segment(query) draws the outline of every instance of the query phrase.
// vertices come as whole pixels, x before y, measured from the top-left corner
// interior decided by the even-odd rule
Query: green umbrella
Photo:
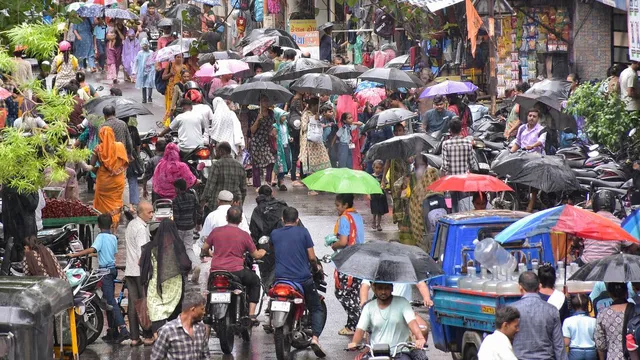
[[[353,170],[346,168],[330,168],[314,173],[301,181],[311,190],[335,193],[368,194],[381,194],[383,193],[379,183],[373,176],[363,171]]]

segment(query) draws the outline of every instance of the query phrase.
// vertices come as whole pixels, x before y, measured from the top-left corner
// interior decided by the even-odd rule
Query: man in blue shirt
[[[327,23],[319,27],[319,31],[321,36],[320,43],[320,59],[328,62],[332,62],[332,54],[333,42],[331,34],[333,29],[333,23]]]
[[[444,96],[440,95],[436,95],[433,100],[433,104],[434,108],[424,113],[422,117],[423,127],[427,133],[439,132],[443,133],[448,131],[449,122],[456,114],[446,109],[446,102]]]
[[[304,291],[305,301],[311,313],[311,319],[313,335],[311,347],[318,358],[327,355],[320,346],[318,339],[324,329],[324,316],[319,296],[317,291],[311,270],[315,273],[320,271],[314,251],[314,245],[308,230],[299,226],[298,211],[292,207],[288,207],[283,210],[283,219],[284,227],[272,231],[270,239],[275,255],[275,280],[287,280],[299,284]]]
[[[102,338],[106,343],[121,343],[125,340],[129,339],[129,334],[123,316],[115,299],[115,286],[114,282],[118,273],[115,263],[115,257],[118,247],[118,241],[116,236],[111,233],[110,229],[112,225],[112,217],[108,214],[101,214],[98,218],[97,222],[101,232],[96,238],[91,247],[80,252],[67,254],[69,258],[84,256],[93,253],[97,253],[99,266],[100,269],[105,269],[108,271],[102,280],[102,290],[107,303],[112,307],[112,311],[107,311],[108,328],[107,335]],[[102,332],[102,329],[97,330]]]

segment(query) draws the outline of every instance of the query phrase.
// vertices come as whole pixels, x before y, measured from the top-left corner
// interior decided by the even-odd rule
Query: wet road
[[[298,209],[300,217],[310,232],[315,244],[315,250],[318,257],[333,253],[331,249],[324,246],[324,237],[332,231],[337,217],[333,194],[321,194],[317,196],[308,196],[306,189],[290,187],[290,182],[287,178],[288,192],[274,192],[275,196],[285,201],[290,205]],[[325,273],[329,274],[326,299],[329,314],[324,332],[320,339],[321,343],[328,354],[327,359],[344,360],[355,358],[355,354],[343,351],[351,338],[337,335],[338,331],[343,327],[346,320],[346,314],[333,294],[334,288],[332,278],[334,268],[332,264],[325,264]],[[273,336],[265,333],[261,327],[254,329],[251,343],[244,343],[240,338],[236,338],[234,355],[223,356],[217,339],[211,338],[209,345],[213,359],[275,359]],[[150,359],[151,348],[141,347],[131,348],[127,341],[120,345],[106,345],[99,339],[80,356],[82,360]],[[359,198],[354,206],[364,215],[367,240],[388,240],[396,237],[396,226],[392,224],[388,214],[383,220],[383,232],[378,232],[370,228],[369,206],[367,199]],[[146,116],[139,118],[139,131],[144,132],[156,128],[155,122],[161,120],[164,109],[164,97],[154,91],[154,103],[145,105],[154,112],[155,116]],[[140,101],[141,93],[131,83],[116,85],[122,89],[125,97]],[[244,207],[245,215],[249,218],[255,206],[255,188],[248,187],[248,194]],[[428,353],[429,359],[449,359],[450,355],[435,349],[429,340],[430,346]],[[118,263],[124,265],[124,230],[121,226]],[[314,353],[309,350],[294,353],[293,359],[315,359]],[[107,94],[110,84],[99,77],[93,77],[92,84],[105,86],[103,93]],[[80,184],[81,190],[87,189],[85,185]]]

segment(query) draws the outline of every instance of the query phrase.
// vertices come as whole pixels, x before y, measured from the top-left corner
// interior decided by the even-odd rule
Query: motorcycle
[[[403,342],[392,347],[387,344],[376,344],[372,345],[366,344],[360,344],[354,348],[348,348],[344,351],[359,351],[367,349],[368,356],[367,360],[390,360],[395,359],[397,355],[401,353],[405,349],[416,349],[415,344],[411,343]],[[425,353],[424,355],[424,359],[428,359]],[[393,349],[393,352],[390,350]]]
[[[250,341],[253,326],[253,322],[249,315],[249,306],[245,289],[238,277],[226,271],[213,271],[209,276],[207,283],[207,287],[209,291],[206,312],[203,322],[214,327],[223,353],[230,354],[233,350],[236,335],[241,336],[244,341]]]
[[[291,351],[291,347],[298,349],[304,349],[310,346],[312,338],[311,319],[311,315],[305,304],[302,288],[298,284],[288,281],[276,280],[268,293],[269,298],[270,320],[270,324],[274,334],[274,339],[276,351],[276,359],[281,360],[288,359]],[[314,278],[318,292],[326,293],[326,283],[324,280],[324,274],[321,267]],[[324,321],[326,321],[327,309],[323,296],[319,296],[324,316]]]
[[[155,156],[155,145],[158,139],[157,133],[153,130],[145,133],[140,133],[141,140],[140,157],[143,162],[145,170],[148,163],[153,156]],[[145,175],[142,174],[139,178],[140,182]]]
[[[153,27],[148,29],[144,29],[148,37],[149,45],[150,49],[154,52],[157,48],[158,40],[159,39],[161,34],[158,28],[157,27]]]

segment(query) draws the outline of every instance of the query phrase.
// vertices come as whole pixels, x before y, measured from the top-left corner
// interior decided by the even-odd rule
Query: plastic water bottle
[[[507,273],[512,273],[516,268],[517,262],[513,255],[511,254],[492,238],[486,238],[481,241],[477,239],[473,242],[475,246],[474,254],[475,260],[479,262],[485,267],[490,268],[497,266],[502,269],[505,269]]]
[[[491,280],[486,281],[483,285],[482,291],[486,293],[491,293],[496,294],[497,292],[497,286],[499,282],[500,282],[498,273],[499,271],[497,266],[494,266],[491,271],[491,276],[492,276]]]
[[[471,289],[472,284],[475,282],[476,278],[476,268],[474,267],[467,267],[467,276],[465,277],[461,277],[458,281],[458,288],[461,289]]]
[[[471,290],[482,292],[484,283],[490,280],[491,280],[488,276],[486,267],[482,266],[481,267],[481,276],[474,281],[471,285]]]

